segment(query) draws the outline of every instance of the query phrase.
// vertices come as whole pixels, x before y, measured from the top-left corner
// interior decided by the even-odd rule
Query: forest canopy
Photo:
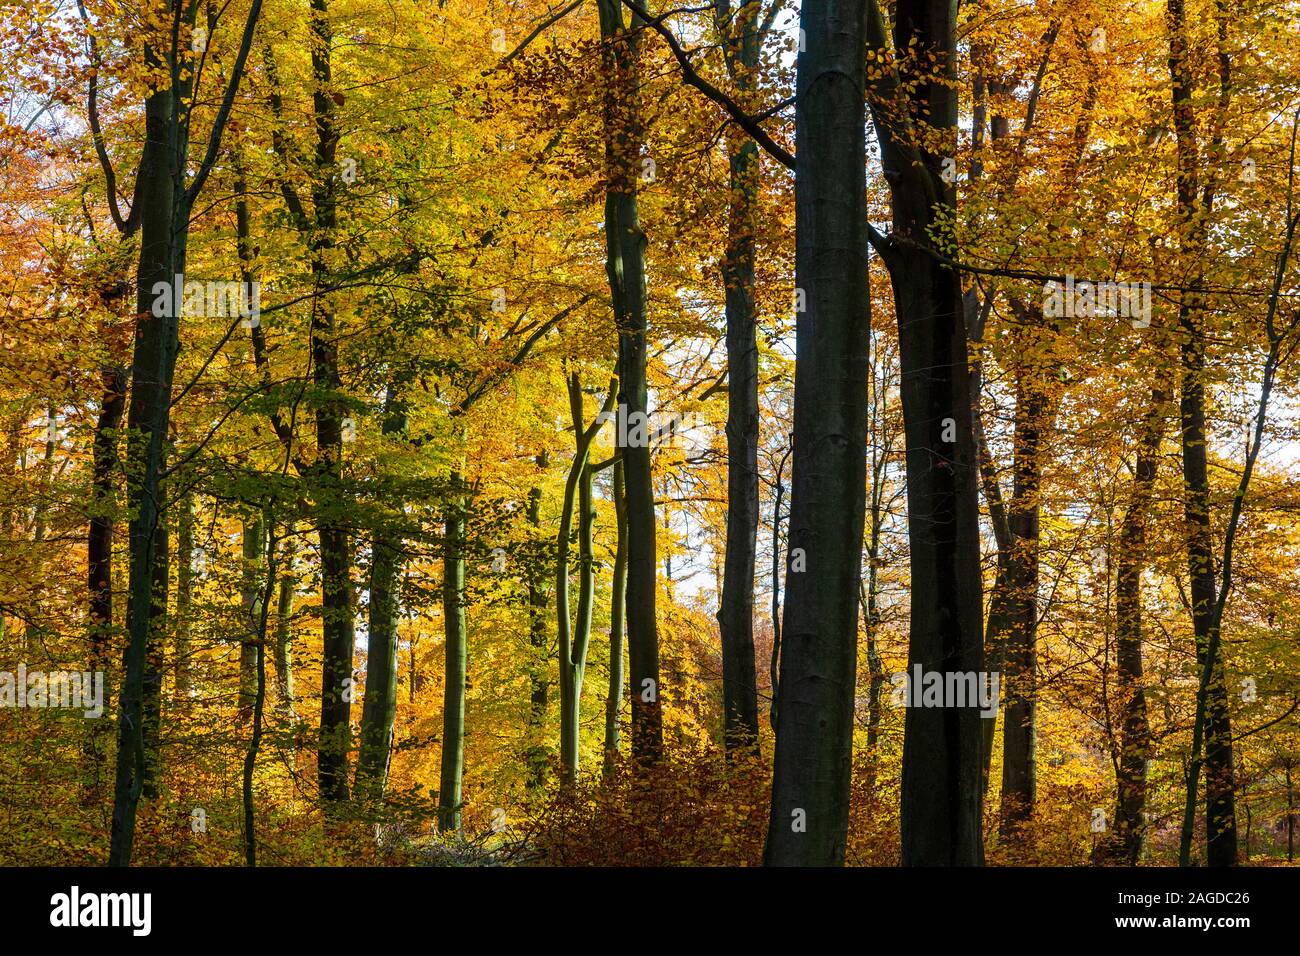
[[[1293,862],[1300,767],[1300,189],[1300,4],[1257,0],[964,0],[721,0],[679,7],[642,0],[27,0],[0,14],[0,865],[1283,865]]]

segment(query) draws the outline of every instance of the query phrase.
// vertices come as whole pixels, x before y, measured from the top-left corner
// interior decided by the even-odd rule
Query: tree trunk
[[[807,309],[797,320],[791,511],[771,810],[764,860],[766,865],[843,865],[847,838],[857,640],[858,600],[865,506],[865,457],[870,319],[865,201],[864,132],[865,3],[861,0],[805,0],[799,21],[806,45],[798,60],[796,115],[796,279]]]
[[[465,576],[464,543],[466,498],[463,493],[461,476],[454,472],[451,478],[452,491],[444,517],[442,609],[444,621],[445,655],[443,734],[440,776],[439,809],[439,829],[445,833],[460,831],[464,756],[464,721],[467,663],[467,639],[464,600]]]
[[[402,538],[391,527],[381,526],[374,532],[370,588],[367,671],[356,776],[356,789],[363,798],[376,801],[383,800],[391,754],[396,710],[399,597],[397,586],[402,564]],[[390,384],[386,401],[386,414],[382,429],[386,436],[400,436],[406,429],[406,407]]]
[[[153,800],[158,797],[161,767],[160,740],[162,716],[161,706],[163,677],[165,670],[164,653],[168,623],[168,588],[170,553],[166,515],[167,501],[167,486],[163,483],[158,491],[160,513],[155,535],[155,559],[153,571],[154,602],[152,607],[143,683],[143,722],[144,776],[141,793],[145,799]]]
[[[266,549],[266,573],[264,582],[257,582],[252,604],[254,617],[251,621],[251,640],[255,653],[255,686],[252,705],[252,733],[243,764],[242,781],[243,820],[246,865],[252,867],[257,866],[257,850],[253,778],[262,736],[266,694],[266,660],[265,649],[270,598],[276,582],[276,547],[272,514],[269,509],[265,512],[266,533],[264,542],[262,521],[246,522],[246,530],[251,526],[259,541],[255,548],[245,547],[245,551]]]
[[[1113,821],[1113,833],[1101,848],[1101,858],[1135,866],[1141,857],[1146,825],[1147,769],[1152,747],[1143,680],[1141,577],[1146,557],[1148,516],[1157,469],[1163,426],[1163,410],[1169,398],[1161,389],[1154,389],[1144,422],[1135,463],[1132,497],[1122,520],[1117,559],[1116,601],[1117,683],[1120,712],[1120,737],[1117,770],[1117,798]]]
[[[635,35],[624,30],[620,0],[598,0],[605,88],[604,122],[606,192],[605,207],[606,268],[619,340],[620,391],[618,397],[620,421],[629,423],[631,433],[639,420],[647,432],[645,238],[639,223],[637,191],[642,135],[638,105],[639,70]],[[632,695],[632,754],[643,765],[656,763],[662,751],[662,725],[656,602],[657,577],[656,528],[649,442],[620,440],[625,479],[628,553],[626,600],[627,635]]]
[[[291,523],[287,530],[281,561],[283,569],[280,575],[277,606],[274,658],[279,706],[287,716],[296,721],[294,684],[292,662],[293,633],[292,628],[296,583],[293,554],[295,528]]]
[[[541,787],[545,779],[547,766],[546,748],[543,742],[543,733],[549,698],[547,635],[545,613],[547,600],[540,576],[541,554],[532,554],[525,569],[528,597],[530,659],[529,663],[530,699],[528,720],[526,761],[529,768],[529,788],[535,790]],[[528,499],[528,519],[534,535],[534,541],[540,547],[542,488],[536,486],[530,489]],[[549,461],[544,451],[535,458],[539,469],[545,469]]]
[[[314,384],[320,396],[316,414],[317,459],[313,470],[318,492],[318,529],[322,567],[323,647],[318,769],[321,798],[329,803],[348,800],[348,770],[351,745],[350,712],[354,645],[355,641],[351,576],[352,556],[348,534],[342,520],[348,506],[342,485],[342,431],[344,408],[334,397],[341,388],[335,312],[328,295],[319,291],[330,284],[337,223],[337,181],[336,151],[339,137],[332,85],[332,33],[327,0],[311,0],[311,61],[314,81],[313,108],[317,138],[315,153],[316,169],[312,182],[314,226],[310,240],[311,270],[316,291],[312,304],[311,338]]]
[[[242,612],[239,666],[239,682],[238,711],[241,722],[251,718],[257,692],[257,629],[261,614],[259,603],[262,587],[263,532],[260,512],[250,511],[242,517],[242,553],[243,563],[241,593]]]
[[[786,488],[784,481],[785,464],[791,452],[788,446],[778,467],[775,483],[772,522],[772,555],[770,575],[771,583],[771,623],[773,634],[772,648],[769,664],[769,675],[771,691],[771,700],[769,708],[769,722],[774,733],[777,725],[780,650],[781,646],[781,579],[780,572],[782,552],[781,541],[782,506]]]
[[[1050,353],[1050,332],[1042,327],[1042,310],[1016,307],[1022,327],[1018,353],[1024,357],[1016,371],[1015,421],[1013,436],[1013,491],[1007,519],[1011,538],[1006,585],[1009,625],[1005,647],[1005,658],[1001,835],[1005,839],[1024,834],[1024,826],[1032,821],[1036,799],[1036,650],[1040,556],[1040,496],[1043,432],[1052,425],[1051,402],[1047,384],[1053,372],[1049,360],[1035,357]]]
[[[950,218],[956,207],[955,187],[941,175],[942,156],[916,144],[920,137],[941,135],[955,149],[957,111],[954,6],[942,0],[900,0],[894,16],[894,47],[921,62],[935,61],[939,76],[909,78],[910,111],[926,129],[923,134],[904,129],[898,103],[872,101],[886,179],[891,185],[893,233],[884,258],[890,273],[899,327],[911,573],[909,672],[981,674],[984,668],[976,458],[962,295],[957,272],[934,257],[931,246],[950,246]],[[902,858],[904,865],[982,865],[982,721],[977,707],[908,707],[906,716],[902,784]],[[883,27],[872,17],[873,46],[883,46]]]
[[[566,483],[557,542],[556,614],[559,655],[561,722],[561,770],[565,783],[576,781],[580,758],[581,693],[589,646],[594,593],[594,583],[592,470],[588,459],[591,444],[613,405],[617,395],[616,382],[611,381],[607,399],[600,414],[592,425],[584,427],[583,394],[578,373],[573,371],[567,379],[570,411],[575,437],[575,454]],[[579,594],[576,619],[571,622],[569,607],[569,555],[575,500],[578,514]]]
[[[758,456],[759,405],[758,398],[758,356],[754,299],[755,263],[754,204],[758,185],[759,161],[757,145],[750,139],[737,134],[730,143],[730,203],[727,241],[722,270],[725,290],[728,405],[726,431],[728,454],[725,556],[719,610],[723,674],[724,742],[727,749],[758,750],[758,713],[753,626],[757,528],[759,519]],[[727,60],[739,95],[753,89],[759,59],[758,0],[741,0],[738,29],[725,40],[731,48]]]
[[[155,283],[173,287],[177,264],[174,229],[177,220],[173,184],[176,160],[172,89],[161,86],[147,97],[145,109],[146,138],[137,175],[134,206],[140,210],[141,242],[137,274],[137,327],[132,365],[127,454],[130,561],[128,579],[127,638],[119,703],[118,739],[109,865],[128,866],[132,853],[137,805],[144,783],[145,762],[143,716],[146,655],[152,614],[159,483],[170,408],[170,382],[175,360],[180,289],[172,288],[170,307],[154,315]],[[151,50],[147,55],[153,66],[163,65]]]
[[[1207,865],[1235,866],[1237,851],[1232,743],[1225,672],[1221,656],[1206,660],[1218,642],[1211,633],[1220,626],[1214,619],[1217,590],[1209,500],[1208,449],[1205,402],[1205,354],[1207,342],[1203,306],[1199,293],[1182,293],[1179,304],[1179,332],[1182,372],[1180,410],[1185,521],[1187,528],[1187,555],[1198,670],[1210,669],[1205,711],[1205,741]],[[1199,285],[1213,191],[1208,190],[1202,201],[1192,73],[1188,58],[1184,0],[1168,0],[1169,64],[1178,165],[1177,194],[1181,262],[1193,285]],[[1194,780],[1188,780],[1189,795],[1195,786]],[[1184,832],[1184,844],[1191,836]]]
[[[1285,775],[1287,803],[1287,857],[1288,863],[1294,862],[1294,843],[1295,813],[1294,792],[1292,778],[1292,764],[1289,760],[1285,765]]]
[[[108,669],[112,648],[113,612],[112,552],[114,537],[114,512],[117,508],[114,473],[118,463],[117,438],[125,409],[127,384],[125,367],[110,363],[102,371],[100,408],[93,439],[92,464],[92,484],[95,512],[90,520],[87,539],[89,608],[90,668],[92,672],[105,673]],[[104,768],[109,720],[90,721],[86,739],[86,754],[90,763],[86,798],[93,802],[99,795]],[[104,707],[111,714],[111,702],[106,698]]]
[[[194,493],[187,490],[178,502],[180,508],[177,533],[177,574],[173,697],[177,705],[183,709],[190,708],[193,687],[192,648],[192,621],[194,568],[193,563],[194,539]]]
[[[611,592],[609,674],[605,713],[604,760],[604,774],[608,778],[612,773],[620,747],[620,724],[624,679],[624,613],[627,563],[626,506],[624,491],[623,463],[620,457],[613,465],[612,492],[616,515],[616,545]]]

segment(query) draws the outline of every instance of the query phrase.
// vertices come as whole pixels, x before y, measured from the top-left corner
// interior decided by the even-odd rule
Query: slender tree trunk
[[[1043,431],[1051,425],[1051,400],[1046,387],[1052,371],[1039,356],[1050,353],[1048,342],[1051,333],[1043,329],[1041,310],[1017,309],[1024,321],[1019,353],[1027,358],[1016,371],[1016,404],[1013,443],[1013,494],[1008,514],[1011,548],[1008,558],[1007,594],[1010,624],[1005,649],[1002,804],[1001,833],[1004,839],[1024,834],[1024,826],[1032,821],[1036,799],[1036,755],[1037,639],[1040,550],[1040,495]]]
[[[257,689],[257,627],[262,614],[259,604],[262,588],[263,533],[260,510],[243,515],[242,528],[242,553],[243,563],[241,592],[242,618],[242,636],[240,642],[238,711],[242,722],[248,720],[252,715]]]
[[[177,502],[179,509],[177,532],[177,574],[174,652],[175,656],[173,697],[176,704],[184,710],[190,707],[193,687],[192,648],[193,585],[195,573],[193,562],[194,542],[194,492],[186,491]]]
[[[293,635],[292,626],[296,585],[293,552],[293,538],[297,529],[290,523],[287,532],[280,563],[283,569],[280,576],[277,603],[274,661],[279,706],[289,718],[296,720],[292,655]]]
[[[442,609],[444,621],[445,661],[443,732],[439,802],[439,827],[442,832],[459,832],[461,823],[461,814],[465,726],[464,721],[467,666],[467,641],[465,611],[465,576],[464,541],[467,499],[463,492],[461,475],[454,473],[451,477],[452,492],[447,505],[444,520]]]
[[[100,408],[93,439],[92,462],[92,484],[95,509],[88,528],[88,569],[90,668],[92,672],[104,673],[108,670],[112,648],[114,595],[112,577],[114,530],[114,513],[116,509],[115,472],[118,463],[117,436],[125,410],[127,384],[125,367],[110,363],[102,370]],[[102,783],[110,723],[106,720],[90,721],[86,739],[86,754],[90,764],[86,798],[91,802],[98,798]],[[111,713],[111,702],[105,699],[105,711]]]
[[[265,650],[270,599],[276,583],[276,545],[270,509],[264,515],[267,532],[263,542],[263,522],[250,523],[259,540],[256,551],[264,549],[267,556],[265,582],[259,584],[253,601],[252,642],[255,652],[255,686],[252,711],[252,732],[243,765],[242,780],[243,821],[246,864],[251,868],[257,866],[257,849],[253,779],[262,736],[266,695],[266,657]]]
[[[772,560],[770,573],[771,583],[771,622],[773,633],[772,649],[769,664],[769,675],[771,691],[771,700],[769,708],[769,723],[775,733],[777,724],[780,650],[781,646],[781,579],[780,572],[782,553],[781,542],[782,506],[786,488],[784,480],[785,465],[792,449],[788,447],[778,467],[775,483],[772,522]]]
[[[865,3],[861,0],[804,0],[799,21],[806,45],[798,60],[796,118],[796,280],[807,307],[797,322],[791,511],[771,809],[764,861],[767,865],[843,865],[846,850],[857,643],[858,597],[863,542],[870,322],[864,168]]]
[[[617,398],[616,382],[611,381],[607,399],[600,414],[592,425],[584,427],[583,394],[578,372],[571,372],[568,379],[568,393],[575,440],[575,454],[566,483],[557,542],[557,570],[556,593],[557,633],[560,663],[561,747],[561,769],[565,783],[573,783],[576,779],[580,758],[581,693],[590,639],[594,591],[593,523],[594,507],[592,492],[593,473],[589,461],[590,445]],[[571,623],[569,605],[569,565],[570,539],[575,506],[578,514],[579,594],[576,617]]]
[[[758,751],[758,713],[753,626],[757,528],[759,519],[758,446],[758,356],[754,299],[755,263],[754,203],[758,185],[759,161],[757,145],[749,138],[737,135],[730,143],[730,203],[727,242],[722,269],[725,291],[728,380],[728,412],[726,430],[728,450],[726,538],[722,588],[717,616],[720,624],[723,673],[724,741],[726,748]],[[754,85],[759,56],[759,34],[755,20],[760,8],[759,0],[742,0],[737,28],[722,24],[731,51],[727,59],[739,95],[744,96]]]
[[[626,501],[624,494],[623,464],[621,457],[613,465],[612,492],[616,516],[616,545],[611,595],[609,677],[605,708],[604,771],[606,779],[612,774],[620,747],[620,725],[624,680],[624,616],[627,562],[626,517]]]
[[[1151,752],[1151,740],[1143,676],[1141,578],[1146,556],[1148,516],[1159,459],[1164,409],[1169,397],[1155,388],[1144,420],[1136,458],[1132,497],[1122,518],[1117,559],[1116,602],[1117,637],[1117,685],[1120,714],[1120,735],[1117,768],[1117,798],[1111,838],[1102,844],[1101,858],[1136,866],[1141,856],[1146,824],[1147,770]]]
[[[316,412],[317,459],[313,470],[318,496],[318,529],[322,569],[323,641],[322,684],[318,763],[319,791],[326,802],[347,801],[350,742],[351,685],[355,636],[351,574],[352,556],[350,540],[343,520],[348,507],[342,483],[343,407],[335,397],[341,388],[335,311],[328,295],[320,291],[330,284],[337,223],[337,148],[339,136],[333,89],[331,56],[333,36],[327,0],[311,0],[311,59],[314,82],[313,113],[317,135],[315,152],[316,168],[312,181],[314,225],[310,240],[311,273],[317,293],[313,300],[311,335],[314,383],[321,397]]]
[[[161,764],[162,683],[165,670],[164,652],[168,625],[168,591],[170,556],[168,525],[165,512],[167,487],[164,483],[159,490],[159,507],[161,511],[155,534],[155,559],[153,571],[153,589],[154,595],[146,654],[143,684],[143,708],[144,779],[142,786],[142,797],[151,800],[156,799],[159,791]]]
[[[619,341],[620,391],[618,397],[620,418],[632,433],[640,420],[647,431],[646,341],[645,238],[639,223],[637,192],[642,136],[638,104],[639,70],[635,34],[625,31],[620,0],[598,0],[605,88],[604,123],[606,179],[605,222],[608,278]],[[635,761],[644,765],[658,762],[663,744],[656,602],[657,579],[656,526],[649,440],[620,442],[626,489],[628,558],[626,598],[627,637],[632,699],[632,751]]]
[[[525,570],[528,593],[530,659],[529,663],[530,701],[527,731],[527,747],[526,758],[529,768],[529,789],[540,789],[545,779],[547,766],[546,749],[542,738],[548,706],[549,684],[547,677],[547,630],[545,616],[547,602],[539,571],[541,554],[531,555]],[[537,543],[540,548],[542,488],[535,486],[529,490],[528,519]],[[545,469],[549,461],[544,451],[536,459],[539,469]]]
[[[390,527],[382,526],[375,531],[373,540],[370,591],[370,611],[366,687],[361,721],[360,744],[356,775],[356,789],[364,798],[377,801],[383,799],[391,756],[396,711],[399,598],[397,587],[402,565],[402,537]],[[383,432],[389,436],[401,435],[406,430],[406,410],[394,387],[389,386]]]
[[[1287,804],[1287,814],[1286,818],[1287,826],[1287,857],[1288,863],[1294,862],[1294,845],[1295,813],[1294,792],[1292,778],[1292,764],[1289,760],[1285,765],[1285,773]]]
[[[1179,333],[1182,369],[1180,409],[1185,521],[1193,623],[1199,669],[1210,669],[1205,712],[1205,742],[1207,865],[1231,866],[1236,864],[1237,844],[1231,728],[1224,666],[1221,657],[1207,661],[1212,646],[1219,646],[1211,632],[1220,626],[1214,619],[1217,590],[1209,500],[1208,443],[1205,403],[1205,355],[1207,342],[1203,304],[1198,293],[1183,293],[1179,305]],[[1177,195],[1182,265],[1196,286],[1200,281],[1212,195],[1209,188],[1202,199],[1192,73],[1188,58],[1184,0],[1168,0],[1169,64],[1178,165]]]
[[[879,573],[883,527],[886,514],[885,494],[887,467],[894,450],[893,432],[888,423],[888,375],[886,363],[880,358],[879,349],[869,349],[869,388],[868,451],[870,462],[870,489],[867,519],[866,580],[860,588],[869,674],[867,746],[871,756],[870,781],[873,786],[879,758],[878,747],[885,676],[878,638],[880,618],[879,601]]]

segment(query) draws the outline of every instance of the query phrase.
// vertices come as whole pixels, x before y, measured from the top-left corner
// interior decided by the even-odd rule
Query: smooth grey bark
[[[796,116],[796,285],[805,295],[806,312],[797,316],[791,512],[771,810],[764,859],[765,865],[842,865],[846,852],[857,648],[858,598],[865,509],[865,457],[870,309],[866,229],[864,91],[866,5],[864,0],[805,0],[799,22],[806,46],[798,58]]]

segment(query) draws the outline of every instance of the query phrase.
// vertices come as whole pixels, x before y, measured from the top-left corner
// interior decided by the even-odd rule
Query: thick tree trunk
[[[865,457],[870,319],[864,171],[865,3],[861,0],[805,0],[799,22],[807,43],[798,60],[796,120],[796,280],[807,307],[797,322],[791,511],[771,810],[764,860],[767,865],[842,865],[846,851],[857,643],[858,595],[865,512]]]
[[[620,390],[618,397],[620,416],[630,434],[647,421],[645,239],[639,223],[637,192],[642,137],[637,99],[639,71],[635,35],[624,30],[620,0],[598,0],[605,80],[604,124],[606,175],[605,226],[608,278],[619,341]],[[632,754],[640,764],[653,764],[660,758],[663,742],[656,602],[657,579],[656,528],[649,440],[620,442],[626,488],[628,556],[626,598],[627,637],[632,699]]]
[[[131,374],[132,388],[128,414],[127,503],[130,510],[127,639],[119,704],[118,739],[109,865],[124,866],[130,863],[134,839],[136,810],[144,783],[145,760],[143,716],[146,662],[153,603],[156,528],[159,522],[158,493],[170,407],[170,387],[175,358],[180,289],[172,288],[177,268],[174,228],[177,221],[174,192],[176,131],[172,111],[173,94],[169,88],[160,88],[147,97],[145,110],[146,136],[137,177],[134,206],[140,210],[141,244],[137,275],[137,328]],[[172,289],[170,308],[153,313],[156,283]]]
[[[178,347],[179,319],[189,223],[193,204],[216,156],[261,9],[261,0],[253,0],[231,79],[209,135],[209,150],[192,183],[186,185],[189,114],[178,111],[177,102],[189,102],[193,74],[175,43],[163,56],[151,45],[145,45],[144,62],[161,77],[181,75],[178,85],[159,84],[145,99],[145,139],[137,172],[131,219],[140,223],[140,249],[137,270],[137,314],[128,417],[127,504],[133,516],[129,528],[130,564],[128,578],[127,639],[119,704],[118,741],[109,865],[124,866],[131,862],[137,805],[145,782],[145,706],[148,645],[153,622],[157,528],[161,520],[161,485],[171,404],[172,381]],[[187,15],[192,26],[199,7],[192,4]],[[161,307],[159,292],[167,289],[166,308]]]
[[[978,480],[962,295],[957,272],[939,261],[929,250],[934,244],[947,245],[947,223],[956,205],[955,189],[941,174],[943,156],[917,144],[922,137],[945,136],[955,149],[957,111],[954,6],[944,0],[900,0],[894,16],[894,49],[911,51],[920,62],[935,61],[939,76],[917,78],[908,91],[911,111],[926,128],[924,134],[905,129],[899,103],[872,101],[886,179],[890,182],[894,231],[885,259],[891,278],[899,327],[902,404],[907,452],[908,529],[911,552],[911,602],[909,672],[981,674],[984,668],[979,550]],[[906,715],[902,789],[902,857],[904,865],[978,865],[982,863],[982,722],[978,708],[968,706],[909,707]],[[873,19],[874,43],[884,42],[881,25]]]
[[[382,800],[385,791],[393,738],[397,693],[398,595],[396,586],[399,572],[401,542],[386,530],[376,533],[373,545],[370,591],[367,666],[364,703],[362,710],[355,790],[363,800]]]

